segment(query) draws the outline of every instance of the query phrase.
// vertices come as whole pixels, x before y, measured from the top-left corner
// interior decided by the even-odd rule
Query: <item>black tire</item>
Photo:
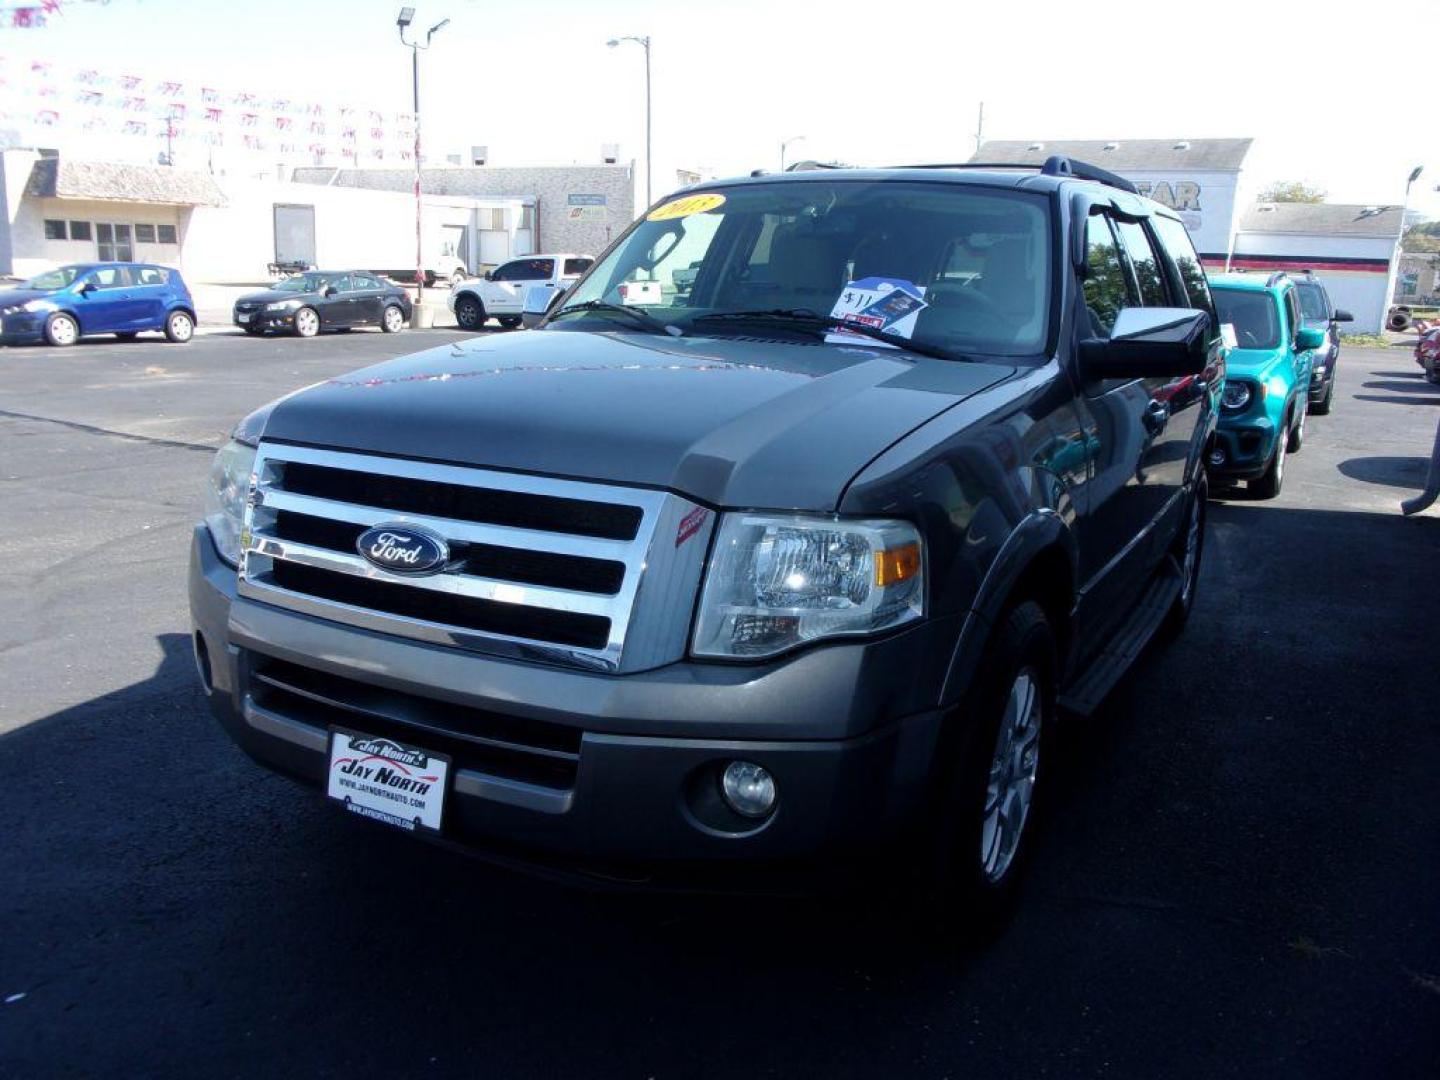
[[[521,317],[511,316],[503,316],[498,318],[498,321],[502,327],[507,330],[512,330],[516,329],[521,325],[522,321]]]
[[[178,310],[172,312],[167,316],[164,326],[164,333],[169,342],[182,344],[187,343],[193,338],[195,322],[188,312]]]
[[[138,336],[138,332],[134,331],[128,331],[126,332],[116,332],[115,335],[116,339],[122,341],[134,341]]]
[[[74,317],[62,312],[53,314],[47,319],[44,328],[45,341],[52,346],[59,347],[67,347],[72,345],[79,339],[80,331],[78,323]]]
[[[1305,435],[1305,423],[1309,412],[1304,402],[1297,404],[1295,408],[1299,410],[1299,418],[1292,426],[1289,432],[1287,442],[1289,453],[1293,454],[1300,451],[1303,447]]]
[[[1268,499],[1278,496],[1283,486],[1285,463],[1288,449],[1289,437],[1277,435],[1271,459],[1265,473],[1259,478],[1250,482],[1249,489],[1257,498]]]
[[[296,311],[292,321],[295,335],[302,338],[312,338],[318,335],[321,324],[319,315],[314,308],[306,306],[301,308]]]
[[[959,937],[990,931],[1013,907],[1033,843],[1037,814],[1043,802],[1047,764],[1046,739],[1055,714],[1056,650],[1054,636],[1041,606],[1025,600],[1003,616],[993,631],[973,687],[950,718],[951,730],[941,741],[941,787],[936,828],[931,840],[934,862],[932,897],[938,922]],[[1034,690],[1033,751],[1023,749],[1024,744],[1010,744],[1022,768],[1027,756],[1033,766],[1027,812],[1021,812],[1013,846],[1005,843],[995,788],[1004,793],[1007,781],[998,775],[1002,730],[1019,712],[1010,705],[1023,677],[1029,677]],[[1002,795],[1000,802],[1013,807],[1012,798]]]
[[[455,308],[457,323],[461,330],[478,331],[483,327],[487,316],[483,305],[479,299],[473,295],[467,293],[457,298]]]
[[[396,303],[385,306],[381,320],[381,328],[386,333],[396,333],[405,328],[405,318],[402,310]]]
[[[1327,381],[1325,393],[1321,399],[1310,406],[1310,411],[1316,415],[1329,415],[1332,407],[1335,377],[1333,369]]]
[[[1197,477],[1171,549],[1182,574],[1181,592],[1176,598],[1162,625],[1161,633],[1165,640],[1173,640],[1181,635],[1190,617],[1203,561],[1206,516],[1208,511],[1209,483],[1207,474],[1201,469]]]

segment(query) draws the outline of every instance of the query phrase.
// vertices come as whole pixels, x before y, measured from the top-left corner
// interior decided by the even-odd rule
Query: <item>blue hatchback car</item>
[[[196,322],[194,302],[178,270],[144,263],[107,262],[66,265],[40,274],[0,293],[0,343],[46,342],[55,346],[69,346],[85,335],[112,334],[126,341],[145,331],[161,331],[171,342],[184,343],[192,338]]]

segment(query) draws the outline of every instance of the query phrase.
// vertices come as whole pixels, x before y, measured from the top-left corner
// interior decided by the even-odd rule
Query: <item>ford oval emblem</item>
[[[357,538],[356,547],[358,553],[375,566],[393,573],[412,575],[432,574],[442,571],[449,561],[449,548],[444,538],[426,528],[399,523],[386,523],[369,528]]]

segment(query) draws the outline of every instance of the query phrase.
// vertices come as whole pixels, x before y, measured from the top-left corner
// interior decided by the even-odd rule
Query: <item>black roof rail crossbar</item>
[[[1139,194],[1138,188],[1130,181],[1114,173],[1088,163],[1058,155],[1052,155],[1045,161],[1040,170],[1042,175],[1061,176],[1067,175],[1104,184],[1134,194]]]
[[[1038,171],[1041,175],[1058,176],[1068,176],[1101,183],[1134,194],[1140,194],[1136,185],[1117,174],[1090,164],[1058,155],[1052,155],[1042,164],[1005,162],[932,163],[897,166],[895,168],[920,169],[1026,169]]]

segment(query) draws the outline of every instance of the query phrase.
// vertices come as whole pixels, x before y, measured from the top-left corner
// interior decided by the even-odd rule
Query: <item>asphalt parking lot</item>
[[[433,331],[257,341],[222,332],[181,347],[158,342],[0,349],[0,777],[6,795],[0,911],[0,1075],[427,1075],[676,1077],[717,1076],[1433,1076],[1440,1072],[1440,719],[1435,640],[1440,627],[1440,512],[1402,520],[1397,504],[1420,488],[1440,409],[1440,388],[1425,385],[1407,349],[1345,350],[1333,416],[1312,418],[1279,500],[1212,502],[1208,552],[1194,619],[1178,644],[1149,653],[1092,720],[1066,730],[1049,825],[1015,921],[989,948],[956,950],[908,926],[903,909],[830,900],[733,900],[595,895],[512,875],[329,813],[318,797],[254,766],[221,734],[201,699],[189,654],[184,562],[211,453],[235,419],[278,394],[362,364],[463,336]]]

